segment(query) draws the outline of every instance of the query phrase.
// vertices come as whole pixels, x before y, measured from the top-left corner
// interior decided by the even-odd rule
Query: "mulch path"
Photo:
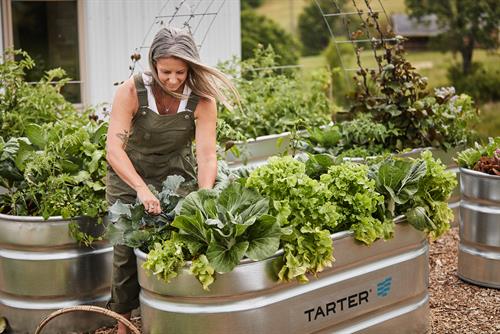
[[[453,228],[445,235],[430,244],[430,286],[429,290],[430,298],[430,333],[456,334],[461,333],[474,333],[489,334],[500,333],[500,289],[490,289],[472,285],[460,280],[457,275],[458,245],[459,241],[458,228]],[[94,334],[116,334],[116,328],[105,328],[97,330]],[[140,318],[133,318],[133,323],[140,329]]]
[[[458,228],[453,228],[446,235],[432,243],[430,249],[430,285],[431,333],[500,333],[500,289],[493,289],[476,286],[460,280],[457,275],[458,255],[458,245],[459,241]]]

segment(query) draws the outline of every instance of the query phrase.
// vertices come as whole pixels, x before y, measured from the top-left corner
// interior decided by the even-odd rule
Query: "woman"
[[[199,188],[213,188],[217,170],[216,149],[216,99],[230,107],[221,87],[225,87],[238,98],[238,94],[228,79],[220,72],[201,63],[196,45],[192,37],[187,31],[174,28],[163,28],[155,36],[150,49],[149,56],[150,72],[136,75],[119,86],[114,99],[107,138],[107,159],[109,166],[108,171],[106,196],[110,206],[118,199],[125,203],[134,203],[137,197],[151,215],[161,213],[160,201],[153,195],[148,185],[152,185],[159,190],[162,182],[171,174],[183,175],[187,180],[197,178]],[[137,280],[136,259],[132,249],[122,245],[114,247],[112,293],[108,306],[112,310],[130,318],[130,312],[139,306],[139,294],[140,288]],[[193,156],[191,146],[194,137],[196,144],[196,162]],[[118,333],[126,333],[126,328],[119,323]]]

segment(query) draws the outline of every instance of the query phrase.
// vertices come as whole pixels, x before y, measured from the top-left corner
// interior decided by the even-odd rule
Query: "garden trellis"
[[[170,0],[166,0],[164,4],[154,18],[147,32],[144,36],[139,46],[136,47],[131,57],[132,63],[129,68],[131,77],[134,73],[138,63],[142,71],[144,68],[140,65],[139,60],[144,58],[142,53],[149,50],[149,46],[146,42],[153,32],[166,25],[172,25],[178,27],[182,27],[189,30],[194,37],[195,41],[199,42],[198,47],[201,50],[214,23],[227,0],[212,0],[208,1],[200,0],[179,0],[174,3]],[[172,14],[166,14],[165,11],[173,3],[174,9]],[[204,29],[203,23],[208,26]],[[155,26],[157,29],[153,29]]]
[[[380,0],[377,0],[378,9],[374,9],[369,0],[351,0],[355,11],[344,11],[338,0],[331,0],[332,7],[324,8],[318,0],[314,0],[323,18],[335,47],[338,56],[341,69],[348,84],[350,84],[350,80],[348,72],[356,72],[361,75],[365,71],[377,71],[381,73],[382,69],[377,53],[380,47],[385,47],[384,43],[397,43],[402,41],[397,37],[389,37],[391,30],[390,23],[390,19]],[[361,62],[360,52],[362,49],[361,45],[370,43],[374,58],[378,64],[378,68],[364,68]],[[348,43],[352,44],[354,52],[356,56],[357,68],[350,68],[346,65],[344,60],[340,51],[339,45]],[[328,18],[340,18],[345,29],[345,34],[337,33]],[[387,21],[387,28],[385,32],[383,30],[378,19],[380,13],[383,13]],[[361,29],[355,28],[353,31],[351,17],[359,16]],[[348,36],[346,40],[337,40],[340,35]],[[370,26],[375,27],[376,32],[370,31]],[[365,8],[361,8],[364,4]]]

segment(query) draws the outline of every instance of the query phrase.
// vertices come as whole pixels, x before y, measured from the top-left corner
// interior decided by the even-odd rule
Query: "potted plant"
[[[62,70],[51,72],[35,86],[23,82],[23,72],[34,66],[28,57],[18,63],[13,60],[7,60],[1,66],[2,85],[3,93],[0,98],[2,126],[12,124],[16,126],[3,130],[0,139],[0,267],[0,313],[7,318],[12,330],[16,332],[33,332],[43,317],[62,307],[83,304],[103,305],[109,297],[109,287],[111,272],[112,247],[100,237],[104,229],[102,222],[106,209],[104,194],[105,159],[104,140],[107,125],[90,121],[87,114],[77,113],[76,109],[60,95],[59,91],[65,80],[54,86],[50,83],[56,72],[63,76]],[[52,329],[56,333],[89,330],[89,322],[96,328],[109,322],[108,318],[92,316],[79,317],[71,315],[55,322]]]
[[[392,33],[384,33],[378,23],[378,17],[368,5],[369,13],[358,12],[362,25],[358,30],[354,29],[351,37],[354,43],[357,39],[370,39],[376,63],[375,70],[362,66],[360,53],[362,48],[357,43],[355,49],[358,70],[354,85],[354,91],[350,96],[352,120],[319,129],[312,129],[305,133],[299,147],[308,152],[327,153],[346,158],[361,161],[368,157],[383,154],[396,154],[402,156],[417,156],[424,150],[431,150],[434,156],[440,158],[453,172],[459,172],[453,158],[457,152],[465,147],[472,139],[472,126],[477,120],[477,111],[470,96],[463,94],[455,94],[454,87],[443,87],[430,92],[427,86],[427,78],[421,76],[406,59],[403,43],[403,38]],[[450,205],[458,214],[459,191],[458,186],[450,201]],[[372,32],[369,27],[374,27]]]
[[[490,287],[500,288],[500,147],[500,136],[489,140],[488,144],[484,145],[477,144],[472,148],[465,150],[458,155],[457,161],[460,167],[461,187],[460,222],[460,237],[458,267],[458,275],[463,279],[474,284]]]
[[[271,156],[291,151],[290,144],[296,133],[310,126],[320,126],[328,124],[338,107],[328,97],[328,88],[331,84],[329,76],[326,70],[313,71],[309,86],[305,90],[303,77],[300,72],[295,69],[288,69],[284,70],[276,69],[278,65],[276,54],[271,47],[265,48],[259,46],[253,51],[254,57],[237,62],[229,62],[222,65],[224,73],[232,74],[236,85],[241,96],[241,106],[231,111],[221,105],[218,112],[218,141],[224,145],[224,152],[221,154],[229,165],[233,168],[243,165],[257,165],[262,164]]]
[[[110,240],[136,247],[141,295],[141,311],[144,331],[158,333],[167,326],[180,333],[196,332],[202,329],[209,333],[238,330],[252,333],[284,331],[305,333],[321,330],[353,330],[364,324],[363,317],[371,317],[370,330],[394,325],[393,320],[380,316],[390,309],[400,318],[408,319],[413,331],[423,332],[427,329],[428,305],[427,281],[428,251],[425,233],[437,237],[446,230],[451,212],[445,202],[455,184],[454,177],[427,152],[417,160],[389,158],[371,166],[350,162],[338,165],[326,156],[316,156],[304,163],[288,157],[272,158],[269,163],[239,177],[236,172],[227,170],[228,177],[212,191],[202,190],[190,193],[183,200],[171,178],[167,180],[159,196],[164,214],[155,218],[145,215],[140,203],[129,205],[118,203],[111,208]]]

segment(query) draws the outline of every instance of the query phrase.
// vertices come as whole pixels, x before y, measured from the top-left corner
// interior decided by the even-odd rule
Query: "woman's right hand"
[[[149,214],[156,215],[160,214],[162,210],[161,207],[160,202],[154,195],[147,186],[140,186],[137,190],[137,196],[140,201],[144,206],[145,209]]]

